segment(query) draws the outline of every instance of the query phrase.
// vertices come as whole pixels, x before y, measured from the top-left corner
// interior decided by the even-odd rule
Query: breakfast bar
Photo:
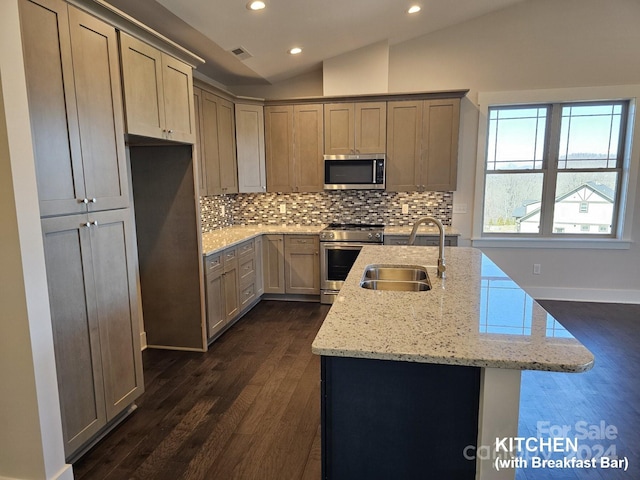
[[[494,469],[496,438],[517,437],[521,370],[536,370],[580,373],[593,367],[594,356],[534,300],[478,249],[460,247],[444,249],[447,268],[445,278],[436,276],[437,247],[364,246],[313,343],[312,352],[322,356],[322,404],[323,478],[426,478],[471,479],[514,479],[515,468]],[[429,289],[418,291],[379,290],[366,288],[365,270],[372,266],[394,267],[405,266],[426,268]]]

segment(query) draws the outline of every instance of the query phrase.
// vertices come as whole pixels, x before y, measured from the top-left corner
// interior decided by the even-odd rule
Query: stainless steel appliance
[[[329,304],[333,303],[362,247],[367,244],[383,244],[384,234],[384,225],[358,224],[331,224],[320,233],[320,241],[321,303]]]
[[[368,154],[366,155],[324,155],[324,190],[330,190],[355,189],[385,189],[385,154]]]

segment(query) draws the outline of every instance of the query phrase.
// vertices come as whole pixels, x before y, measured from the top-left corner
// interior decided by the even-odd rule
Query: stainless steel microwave
[[[369,154],[365,155],[324,155],[324,190],[330,190],[359,189],[385,189],[385,167],[386,159],[384,154]]]

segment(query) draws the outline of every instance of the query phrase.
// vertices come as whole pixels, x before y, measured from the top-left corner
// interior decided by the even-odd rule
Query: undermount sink
[[[360,285],[364,289],[413,292],[428,291],[431,287],[426,269],[424,267],[413,265],[404,265],[400,266],[388,265],[368,265],[365,270]]]

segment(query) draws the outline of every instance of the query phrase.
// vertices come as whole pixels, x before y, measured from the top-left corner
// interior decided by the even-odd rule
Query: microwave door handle
[[[372,182],[375,183],[376,181],[376,168],[377,160],[373,160],[373,171]]]

